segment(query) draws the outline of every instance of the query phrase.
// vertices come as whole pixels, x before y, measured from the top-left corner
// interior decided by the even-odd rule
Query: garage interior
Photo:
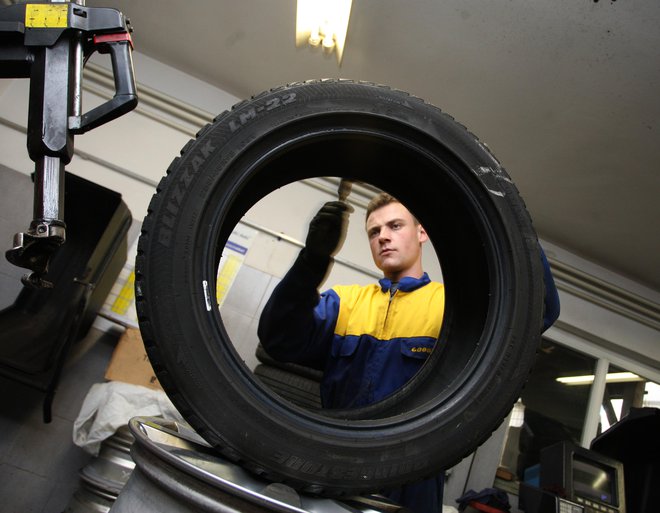
[[[496,486],[508,492],[514,513],[518,510],[518,487],[526,469],[538,462],[540,440],[569,439],[584,447],[635,408],[660,409],[660,239],[657,235],[660,148],[657,135],[660,112],[660,6],[650,2],[564,0],[550,4],[498,0],[486,3],[477,0],[353,1],[341,65],[335,54],[295,43],[296,2],[202,0],[185,4],[169,1],[154,5],[117,0],[87,0],[85,6],[118,8],[131,19],[135,49],[133,55],[140,102],[134,112],[76,138],[74,158],[66,170],[113,194],[119,192],[133,223],[122,232],[116,280],[109,284],[85,336],[71,347],[50,406],[51,423],[44,423],[44,392],[3,374],[0,414],[0,494],[6,511],[43,512],[70,511],[80,484],[80,472],[95,458],[71,441],[74,425],[92,385],[107,382],[106,372],[125,330],[138,328],[133,303],[122,303],[131,274],[141,223],[153,192],[172,160],[201,127],[236,103],[277,85],[318,78],[348,78],[382,84],[409,92],[441,108],[484,141],[508,171],[526,203],[553,272],[561,298],[561,318],[545,333],[537,361],[519,402],[487,443],[448,472],[444,504],[457,509],[456,499],[469,490]],[[301,247],[309,219],[321,203],[336,194],[333,182],[321,178],[283,188],[246,213],[234,232],[247,249],[223,275],[227,279],[220,307],[228,331],[249,369],[258,368],[256,326],[264,302]],[[0,238],[9,250],[13,234],[25,229],[32,217],[34,165],[25,150],[29,84],[25,79],[0,80]],[[351,223],[348,244],[327,283],[368,283],[378,276],[362,240],[361,223]],[[108,56],[96,55],[86,65],[83,83],[84,108],[102,103],[114,95]],[[0,261],[0,307],[5,313],[21,295],[24,270]],[[359,217],[371,192],[368,186],[354,188],[353,199]],[[433,254],[425,255],[430,274],[442,275]],[[567,385],[556,378],[587,376],[583,384]],[[610,374],[633,373],[614,382]],[[0,7],[18,2],[2,0]]]

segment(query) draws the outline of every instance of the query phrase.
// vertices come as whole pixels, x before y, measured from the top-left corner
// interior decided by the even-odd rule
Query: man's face
[[[382,270],[385,276],[396,281],[405,276],[420,277],[422,273],[421,262],[421,244],[429,239],[421,224],[416,224],[413,216],[401,203],[395,202],[386,205],[372,212],[366,222],[366,228],[373,259],[377,267]]]

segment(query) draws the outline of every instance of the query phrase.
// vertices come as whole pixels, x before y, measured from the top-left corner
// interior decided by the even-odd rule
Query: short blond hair
[[[379,209],[389,204],[394,203],[401,203],[398,199],[386,192],[381,192],[371,199],[368,204],[367,207],[365,219],[365,222],[374,211]],[[411,214],[416,225],[420,223],[415,216]]]
[[[367,206],[366,215],[366,220],[370,216],[372,212],[391,203],[400,203],[398,199],[385,192],[382,192],[377,195],[371,199]]]

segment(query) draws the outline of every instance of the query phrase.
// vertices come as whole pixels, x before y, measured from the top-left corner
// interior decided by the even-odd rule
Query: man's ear
[[[418,226],[418,239],[420,243],[424,243],[428,241],[429,239],[428,235],[424,228],[420,223]]]

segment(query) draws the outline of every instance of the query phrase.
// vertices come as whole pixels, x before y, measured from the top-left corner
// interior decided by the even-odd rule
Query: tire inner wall
[[[334,190],[319,191],[302,182],[295,182],[274,191],[255,205],[245,214],[243,226],[250,224],[252,236],[249,249],[226,298],[220,298],[222,305],[221,315],[226,329],[240,356],[252,371],[258,363],[253,353],[258,342],[256,332],[260,313],[272,290],[289,268],[301,247],[295,242],[304,241],[309,221],[324,201],[336,199]],[[368,199],[358,197],[353,203],[355,211],[351,216],[347,239],[335,265],[321,289],[325,289],[337,283],[351,283],[364,284],[373,283],[380,275],[372,261],[364,229],[364,207]],[[430,194],[424,187],[424,181],[401,181],[399,175],[406,176],[406,170],[400,173],[385,160],[381,161],[371,163],[371,172],[378,185],[406,199],[407,205],[412,211],[423,212],[423,219],[430,219],[429,225],[448,225],[447,219],[433,219],[424,207],[430,203],[435,205],[430,212],[441,210],[438,206],[449,201],[451,192],[438,186],[438,179],[427,182],[439,189]],[[432,243],[425,246],[424,267],[433,280],[443,281],[442,271]],[[347,168],[340,158],[336,163],[329,155],[321,153],[324,158],[319,167],[327,171]],[[266,178],[278,172],[279,163],[271,164],[272,170],[260,171]],[[430,168],[422,171],[414,170],[419,175],[442,171]],[[460,242],[453,233],[452,239],[440,242],[455,245]],[[385,177],[378,174],[379,166],[390,168]],[[395,150],[393,154],[401,162],[405,162],[404,155]],[[459,367],[465,363],[462,351],[457,362]],[[267,228],[271,233],[255,230],[254,226]],[[342,263],[342,261],[355,265],[363,270]],[[281,238],[272,233],[286,235]],[[296,162],[295,157],[286,163]],[[451,254],[457,254],[454,246]],[[477,327],[475,339],[479,336]]]

